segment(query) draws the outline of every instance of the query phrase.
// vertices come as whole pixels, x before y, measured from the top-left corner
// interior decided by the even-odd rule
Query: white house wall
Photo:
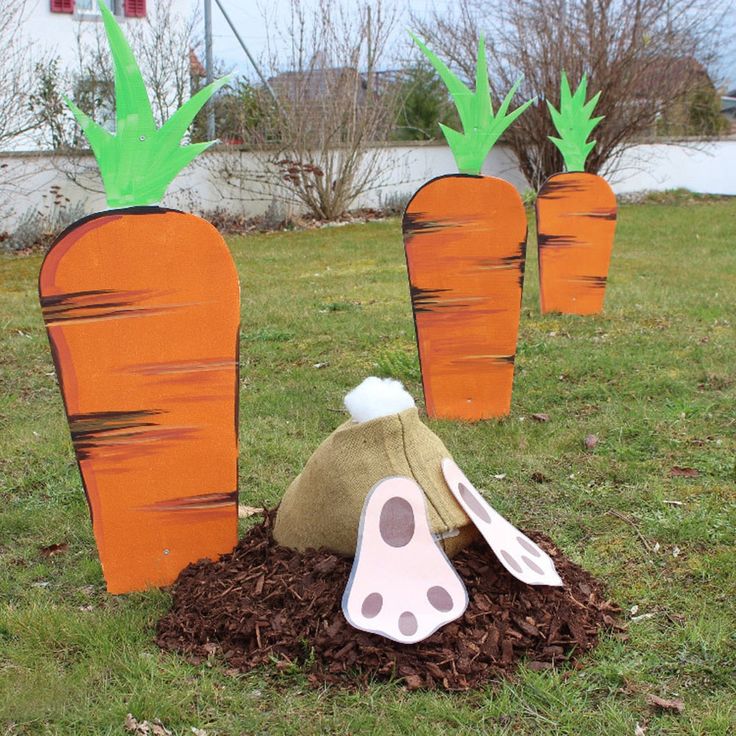
[[[21,32],[32,41],[40,57],[45,50],[59,57],[63,66],[68,67],[78,64],[76,40],[80,24],[85,25],[101,23],[100,15],[77,12],[73,14],[52,12],[50,0],[28,0],[25,25]],[[189,17],[192,7],[192,0],[173,0],[173,8],[185,17]],[[118,16],[118,21],[124,29],[127,24],[144,23],[144,19]],[[156,0],[147,0],[147,11],[150,15],[155,10]]]

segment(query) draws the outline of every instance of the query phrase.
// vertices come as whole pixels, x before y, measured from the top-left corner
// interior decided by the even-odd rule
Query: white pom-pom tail
[[[363,422],[400,412],[415,406],[414,400],[399,381],[388,378],[368,377],[359,385],[347,394],[344,400],[344,405],[355,422]]]

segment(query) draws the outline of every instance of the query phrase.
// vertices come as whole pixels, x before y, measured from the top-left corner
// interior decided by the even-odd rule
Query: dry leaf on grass
[[[670,475],[674,477],[695,478],[699,476],[699,472],[696,468],[676,466],[673,466],[670,470]]]
[[[550,479],[542,473],[534,471],[531,475],[531,480],[536,483],[546,483],[550,481]]]
[[[641,725],[637,722],[636,725],[635,729],[634,736],[646,736],[646,727]]]
[[[671,711],[678,713],[683,713],[685,706],[683,701],[675,699],[664,699],[652,694],[647,696],[647,703],[652,706],[660,710]]]
[[[550,420],[550,416],[548,414],[544,413],[536,413],[531,415],[532,419],[533,419],[539,422],[547,422]]]
[[[584,444],[587,449],[590,450],[594,449],[598,443],[598,437],[593,434],[588,434],[584,440]]]
[[[124,727],[126,731],[137,736],[173,736],[172,732],[165,727],[157,718],[150,722],[146,720],[142,721],[138,721],[132,714],[127,713],[124,723]]]
[[[249,518],[254,515],[263,513],[265,509],[258,507],[254,507],[246,505],[238,505],[238,517],[241,519]]]
[[[39,548],[40,554],[44,557],[51,557],[66,552],[68,549],[68,543],[64,542],[62,543],[54,544]]]

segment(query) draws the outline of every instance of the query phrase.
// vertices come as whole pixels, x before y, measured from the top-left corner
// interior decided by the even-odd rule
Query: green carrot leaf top
[[[470,174],[480,174],[482,165],[490,150],[504,132],[535,100],[528,100],[516,109],[509,113],[509,108],[522,80],[517,80],[500,105],[495,114],[491,100],[484,37],[480,36],[477,56],[475,88],[474,93],[452,72],[444,62],[413,34],[410,35],[435,69],[447,87],[456,105],[463,129],[462,133],[440,123],[441,128],[452,151],[460,172]]]
[[[114,69],[116,131],[111,133],[82,112],[71,100],[65,99],[89,142],[98,163],[110,208],[153,204],[160,201],[174,178],[201,152],[214,143],[214,141],[181,146],[181,141],[193,119],[214,93],[229,81],[228,77],[217,80],[194,95],[161,126],[157,128],[141,72],[130,46],[106,3],[100,0],[99,5],[110,46]]]
[[[548,100],[547,104],[556,129],[560,137],[549,137],[563,155],[566,171],[584,171],[586,158],[595,146],[596,141],[586,141],[593,130],[604,117],[591,117],[601,93],[599,92],[586,103],[587,78],[584,74],[577,89],[572,93],[565,73],[563,71],[561,82],[560,105],[559,112]]]

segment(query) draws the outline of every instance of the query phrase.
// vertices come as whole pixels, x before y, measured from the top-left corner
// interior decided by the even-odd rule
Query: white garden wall
[[[640,145],[625,152],[610,179],[617,193],[684,188],[701,193],[736,195],[736,139],[695,145],[655,144]],[[106,208],[94,159],[87,155],[74,160],[58,155],[36,152],[0,154],[0,231],[12,231],[22,216],[30,211],[49,209],[54,199],[53,186],[72,204],[79,203],[87,213]],[[260,175],[263,154],[221,148],[208,152],[179,176],[164,201],[166,205],[200,212],[219,207],[248,216],[262,214],[277,197],[281,202],[284,192],[273,192]],[[356,206],[379,206],[409,195],[428,179],[456,170],[449,148],[442,144],[382,146],[378,151],[380,159],[377,175],[373,179],[373,187],[356,201]],[[483,172],[508,179],[522,192],[529,187],[508,150],[500,145],[493,150],[486,162]],[[225,168],[236,174],[227,184],[224,177]],[[74,172],[75,180],[70,180],[69,172]]]
[[[610,178],[615,193],[626,193],[644,191],[659,191],[681,188],[704,194],[736,195],[736,138],[709,143],[691,143],[686,146],[674,144],[644,144],[628,149],[623,155],[614,174]]]

